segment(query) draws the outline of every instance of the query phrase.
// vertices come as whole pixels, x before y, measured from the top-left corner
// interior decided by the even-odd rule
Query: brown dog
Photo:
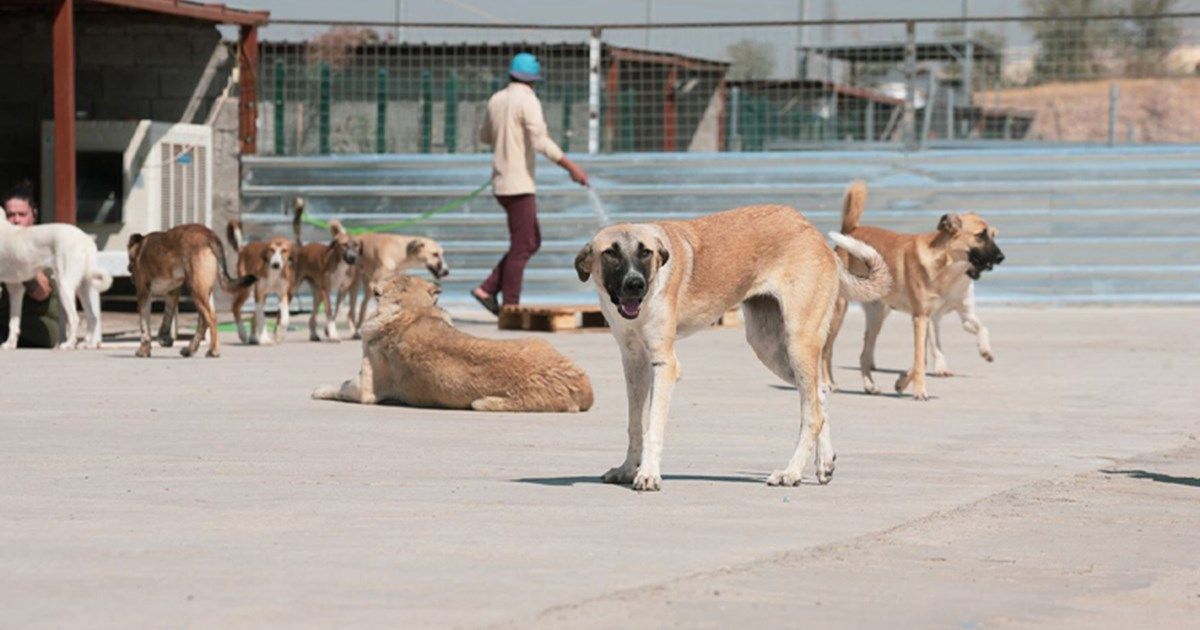
[[[360,338],[359,330],[363,324],[368,303],[372,299],[371,284],[408,269],[424,266],[434,278],[445,278],[449,273],[442,246],[431,238],[386,234],[363,234],[358,237],[360,244],[360,255],[355,268],[349,315],[351,328],[354,338]],[[356,309],[355,295],[361,291],[361,301]]]
[[[589,410],[593,403],[593,391],[587,374],[541,339],[497,340],[474,337],[453,327],[448,313],[435,304],[441,288],[426,280],[401,274],[373,283],[371,289],[380,306],[362,328],[363,356],[359,375],[337,387],[321,387],[313,392],[313,398],[372,404],[388,400],[414,406],[489,411],[528,412],[576,412]]]
[[[348,234],[339,221],[334,220],[329,223],[332,240],[328,243],[310,243],[301,245],[301,217],[304,210],[303,199],[297,199],[293,224],[299,249],[296,255],[296,264],[290,293],[293,298],[301,283],[308,282],[313,292],[313,303],[309,321],[310,341],[320,341],[317,326],[318,309],[324,303],[326,318],[325,336],[332,341],[340,341],[336,321],[344,297],[351,289],[355,265],[358,259],[359,243],[357,239]],[[331,301],[331,293],[336,290],[336,301]]]
[[[882,254],[895,280],[892,290],[878,300],[863,302],[867,323],[860,367],[867,393],[879,393],[870,373],[874,368],[874,347],[885,318],[894,309],[913,315],[914,359],[912,367],[896,381],[895,390],[901,394],[912,383],[914,399],[928,400],[925,382],[927,336],[931,320],[969,300],[973,308],[972,282],[1005,258],[995,241],[998,231],[975,213],[943,215],[933,233],[905,234],[858,224],[865,206],[867,191],[864,181],[855,181],[848,187],[843,208],[842,233],[869,244]],[[826,381],[832,385],[832,348],[847,309],[847,300],[840,297],[823,352],[823,370]],[[859,265],[839,248],[838,254],[853,272]],[[990,356],[990,348],[984,356]]]
[[[218,237],[207,227],[197,224],[184,224],[166,231],[131,235],[127,244],[130,271],[137,296],[141,341],[136,354],[140,357],[149,357],[151,353],[150,323],[151,305],[154,296],[167,296],[167,302],[159,335],[160,343],[167,348],[173,344],[172,321],[177,313],[181,290],[187,287],[198,313],[198,326],[190,345],[180,350],[183,356],[191,356],[196,352],[207,331],[211,336],[207,356],[216,358],[220,354],[215,312],[211,304],[212,294],[217,284],[230,293],[255,283],[254,276],[231,277],[226,266],[224,249]]]
[[[276,331],[273,339],[278,344],[284,340],[289,322],[289,304],[290,290],[294,281],[294,243],[286,237],[275,236],[263,241],[258,241],[242,244],[241,221],[234,219],[227,224],[227,237],[230,243],[238,252],[237,272],[241,276],[252,276],[257,279],[253,286],[255,306],[252,328],[247,334],[242,317],[242,308],[250,295],[250,287],[237,289],[232,304],[232,313],[237,326],[239,340],[254,345],[272,343],[272,338],[266,334],[265,305],[268,295],[275,294],[279,300]]]
[[[579,252],[574,266],[582,282],[593,277],[603,312],[621,351],[628,396],[628,446],[624,462],[602,475],[607,483],[631,483],[636,490],[659,490],[661,482],[660,465],[666,421],[679,366],[674,347],[677,339],[707,328],[729,309],[742,304],[747,340],[760,361],[778,377],[796,386],[800,395],[800,439],[787,466],[770,474],[768,485],[798,485],[805,466],[815,458],[817,479],[827,483],[834,468],[834,454],[829,432],[820,377],[821,350],[837,296],[842,292],[858,299],[876,299],[888,290],[891,280],[880,254],[862,243],[836,233],[830,237],[866,261],[865,278],[849,275],[819,231],[795,209],[775,204],[744,207],[691,220],[615,225],[604,228]]]

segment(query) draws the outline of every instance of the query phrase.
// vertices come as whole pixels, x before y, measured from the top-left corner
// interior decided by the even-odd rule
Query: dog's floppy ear
[[[950,213],[942,216],[938,225],[938,230],[949,235],[952,235],[958,232],[962,227],[962,219],[958,214]]]
[[[383,293],[382,288],[377,282],[371,282],[368,287],[372,294],[376,299],[381,298]]]
[[[593,245],[590,241],[580,250],[575,259],[575,269],[581,282],[585,282],[590,278],[594,255]]]
[[[427,283],[428,287],[428,291],[435,303],[440,295],[442,294],[442,288],[440,284],[430,282]]]
[[[343,226],[339,220],[334,219],[329,222],[329,225],[331,236],[336,237],[345,231]]]
[[[425,243],[419,239],[415,239],[410,241],[407,247],[407,256],[416,256],[423,250]]]
[[[990,238],[994,240],[997,236],[998,236],[999,232],[998,228],[993,227],[989,226],[989,234]]]
[[[134,233],[130,235],[127,244],[127,248],[131,248],[140,244],[144,240],[144,236],[139,233]]]
[[[660,267],[667,264],[670,258],[669,250],[661,239],[656,239],[657,243],[657,250],[660,260]]]

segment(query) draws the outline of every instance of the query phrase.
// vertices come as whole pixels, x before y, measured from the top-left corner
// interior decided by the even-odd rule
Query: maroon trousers
[[[541,243],[540,229],[537,220],[535,194],[523,194],[522,195],[496,196],[497,200],[505,210],[510,236],[510,248],[480,287],[488,295],[503,294],[502,304],[506,306],[519,304],[524,270],[529,260],[539,248]]]

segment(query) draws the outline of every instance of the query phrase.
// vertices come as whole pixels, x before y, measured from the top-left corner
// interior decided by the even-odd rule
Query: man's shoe
[[[473,298],[482,306],[492,314],[498,316],[500,311],[500,307],[496,300],[495,296],[480,297],[473,289],[470,293]]]

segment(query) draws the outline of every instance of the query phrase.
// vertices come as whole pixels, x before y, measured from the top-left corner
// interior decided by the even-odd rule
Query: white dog
[[[51,224],[22,227],[11,225],[0,211],[0,280],[8,290],[10,302],[9,336],[0,349],[12,349],[16,347],[19,335],[25,282],[34,278],[40,270],[51,269],[57,295],[65,315],[66,325],[59,348],[72,348],[76,346],[79,320],[75,305],[76,295],[82,303],[87,317],[88,328],[82,346],[96,349],[101,343],[100,294],[112,285],[112,277],[97,266],[97,247],[92,238],[75,226],[67,224]]]

